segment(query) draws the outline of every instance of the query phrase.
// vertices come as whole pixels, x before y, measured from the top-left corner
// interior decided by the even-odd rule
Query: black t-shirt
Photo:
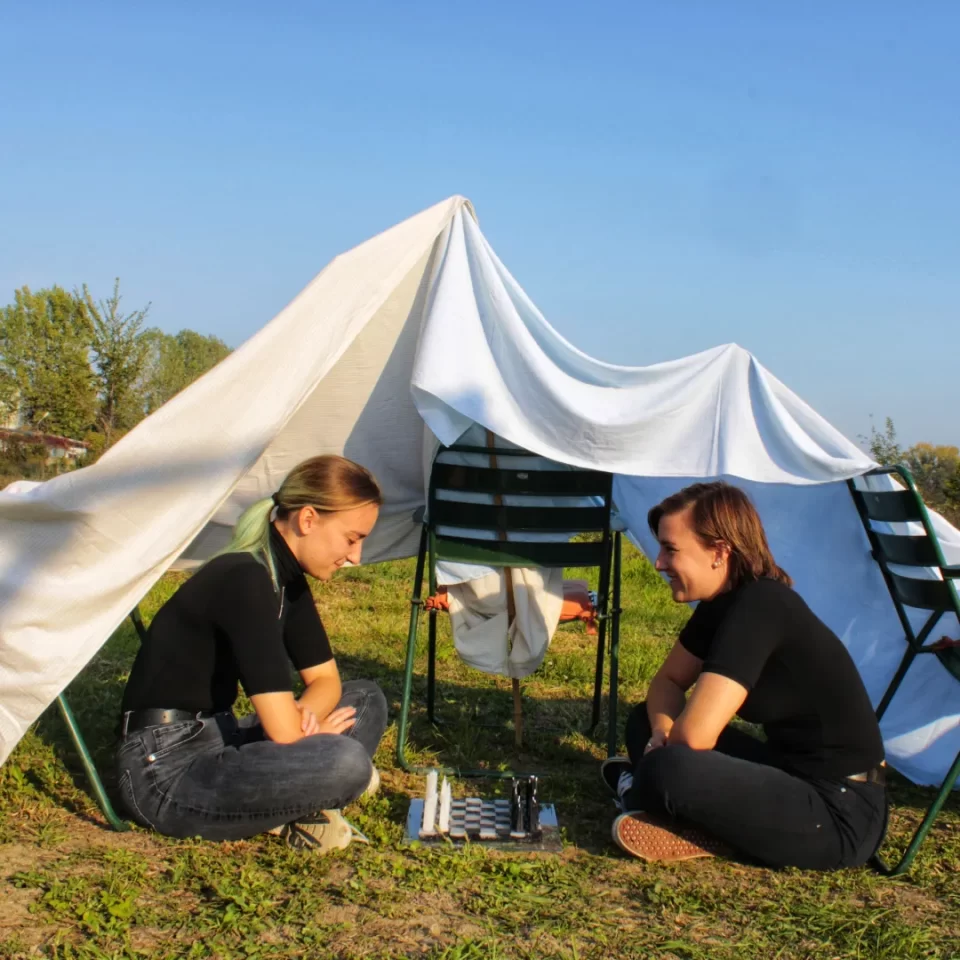
[[[850,655],[837,636],[816,617],[796,591],[771,579],[761,579],[700,603],[679,636],[680,643],[703,663],[703,671],[722,675],[745,687],[749,694],[737,714],[746,721],[762,725],[770,745],[781,757],[785,767],[805,776],[832,779],[867,771],[884,759],[880,730],[863,683]]]
[[[267,567],[250,553],[232,553],[215,558],[195,573],[156,614],[134,663],[123,699],[123,711],[151,708],[164,708],[216,712],[229,710],[237,698],[239,681],[248,695],[293,690],[290,663],[299,671],[332,660],[330,644],[302,570],[280,534],[271,526],[271,547],[278,575],[279,591],[275,590]]]

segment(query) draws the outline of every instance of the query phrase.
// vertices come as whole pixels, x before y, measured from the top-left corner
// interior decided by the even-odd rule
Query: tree
[[[896,431],[892,419],[888,416],[885,421],[885,429],[881,434],[871,423],[871,433],[869,439],[861,436],[860,440],[866,440],[870,454],[877,463],[883,466],[892,466],[902,462],[902,453],[896,437]]]
[[[92,324],[86,304],[78,297],[57,286],[34,293],[25,286],[15,292],[15,302],[0,310],[0,399],[7,404],[18,404],[26,425],[42,427],[45,431],[78,437],[94,422],[97,402],[95,378],[89,362]]]
[[[142,398],[137,397],[135,389],[142,375],[147,356],[149,344],[141,330],[150,305],[123,316],[120,309],[119,278],[116,278],[112,296],[96,305],[86,285],[83,286],[82,297],[92,320],[92,353],[100,394],[100,407],[97,419],[108,445],[115,431],[131,429],[144,415]]]
[[[960,450],[955,446],[937,445],[921,442],[908,449],[903,456],[903,462],[912,474],[925,501],[932,507],[953,521],[960,513]]]
[[[227,356],[231,351],[222,340],[213,336],[204,336],[190,330],[182,330],[174,336],[153,328],[144,332],[147,352],[141,379],[138,389],[146,415],[151,413]]]
[[[888,417],[885,421],[885,428],[882,433],[871,427],[870,438],[861,438],[867,441],[869,451],[876,462],[884,466],[903,465],[909,470],[925,502],[953,522],[960,522],[960,449],[951,445],[936,445],[920,442],[905,450],[900,447],[892,419]]]

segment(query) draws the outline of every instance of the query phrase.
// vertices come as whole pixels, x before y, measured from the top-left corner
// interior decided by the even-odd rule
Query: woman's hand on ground
[[[317,733],[336,734],[340,734],[344,733],[352,727],[356,721],[356,710],[352,707],[342,707],[332,711],[323,721],[318,723]]]
[[[665,746],[668,740],[668,732],[663,730],[654,730],[644,749],[644,756],[653,750]]]

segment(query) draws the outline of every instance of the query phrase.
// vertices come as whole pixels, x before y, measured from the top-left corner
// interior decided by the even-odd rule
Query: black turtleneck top
[[[123,699],[123,711],[157,708],[210,712],[229,711],[238,695],[238,681],[248,696],[271,692],[293,691],[290,663],[299,671],[332,660],[331,647],[301,568],[277,529],[271,525],[270,543],[278,576],[279,590],[275,590],[267,567],[249,553],[231,553],[213,559],[189,578],[156,614],[133,666]]]

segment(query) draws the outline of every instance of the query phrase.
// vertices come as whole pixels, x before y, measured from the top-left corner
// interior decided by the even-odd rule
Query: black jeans
[[[645,703],[638,705],[628,717],[625,739],[634,770],[634,785],[624,799],[624,810],[644,812],[697,825],[743,854],[767,866],[827,870],[864,864],[878,849],[886,829],[887,805],[884,786],[853,781],[805,778],[783,769],[771,747],[747,734],[727,726],[713,750],[695,750],[682,745],[668,745],[642,754],[652,732]]]
[[[356,723],[345,735],[316,734],[288,745],[267,740],[255,715],[239,721],[230,714],[135,730],[121,740],[117,757],[120,794],[131,816],[139,823],[172,837],[200,837],[211,840],[234,840],[246,838],[323,809],[338,809],[361,796],[372,775],[371,759],[387,726],[387,701],[377,684],[368,681],[345,681],[339,705],[356,708]]]

